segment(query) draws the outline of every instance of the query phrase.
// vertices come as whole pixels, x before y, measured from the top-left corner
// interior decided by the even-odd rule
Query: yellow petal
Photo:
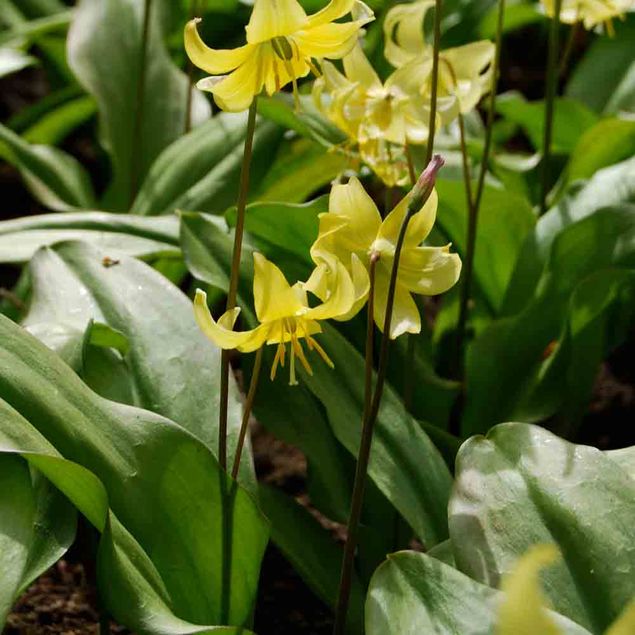
[[[321,320],[335,318],[348,313],[353,305],[355,298],[355,289],[351,277],[343,264],[338,259],[333,259],[330,265],[331,275],[327,277],[327,299],[322,304],[308,310],[305,314],[306,319]]]
[[[547,612],[545,605],[545,599],[540,587],[539,574],[544,567],[554,562],[558,557],[558,551],[554,544],[542,544],[531,547],[528,551],[518,562],[514,570],[503,578],[501,589],[505,594],[505,598],[499,608],[498,621],[496,627],[496,635],[534,635],[538,633],[542,635],[559,635],[563,632],[557,627]]]
[[[237,332],[232,330],[240,311],[238,307],[225,313],[216,323],[212,317],[208,307],[206,293],[197,288],[194,304],[194,313],[197,324],[207,338],[220,348],[227,349],[237,349],[243,352],[250,352],[260,347],[267,340],[268,329],[261,326],[249,331]]]
[[[437,295],[443,293],[455,285],[459,278],[462,264],[459,256],[455,253],[450,253],[448,247],[415,247],[404,249],[401,255],[398,276],[399,282],[411,292],[424,295]]]
[[[189,20],[184,31],[184,41],[186,53],[194,65],[208,73],[215,75],[227,73],[235,69],[246,61],[252,52],[254,47],[248,44],[235,49],[224,49],[216,50],[208,47],[201,39],[197,29],[197,24],[201,19]]]
[[[613,623],[606,632],[605,635],[632,635],[635,631],[635,599],[633,599],[627,606],[620,615]]]
[[[348,54],[356,44],[360,26],[357,22],[347,22],[345,23],[330,23],[304,29],[294,34],[292,39],[297,45],[302,55],[308,57],[338,59]]]
[[[358,43],[350,53],[343,58],[343,64],[346,76],[351,81],[358,82],[366,88],[376,87],[381,88],[382,84],[379,78],[363,51],[361,47]]]
[[[211,92],[214,96],[216,102],[221,109],[231,112],[241,112],[248,108],[251,104],[255,95],[259,94],[262,88],[264,80],[263,65],[266,61],[266,51],[263,52],[262,47],[253,47],[253,52],[249,59],[233,72],[225,76],[204,78],[196,84],[199,89]]]
[[[346,185],[334,185],[331,190],[329,201],[329,212],[348,219],[348,236],[352,246],[356,245],[358,249],[368,249],[375,239],[381,224],[381,217],[375,204],[356,177],[352,177]]]
[[[421,329],[421,321],[418,308],[409,291],[397,282],[395,292],[390,331],[390,339],[395,339],[405,333],[419,333]],[[374,320],[379,330],[383,332],[387,303],[388,289],[390,277],[390,270],[392,262],[382,264],[380,259],[377,267],[375,283],[374,306]]]
[[[251,44],[260,43],[278,37],[289,35],[303,28],[307,23],[307,16],[297,0],[255,0],[254,7],[248,25],[246,26],[247,42]]]
[[[299,297],[296,289],[290,286],[279,268],[259,253],[254,253],[254,281],[253,286],[255,310],[258,320],[264,323],[294,316],[308,306]]]
[[[430,196],[420,211],[414,214],[409,222],[404,244],[405,248],[412,247],[420,244],[427,236],[435,223],[438,198],[436,190],[433,190]],[[387,241],[393,244],[396,244],[403,220],[406,214],[409,196],[405,196],[400,202],[390,213],[385,219],[382,224],[378,234],[378,239]]]
[[[262,61],[261,66],[263,79],[267,93],[272,95],[286,85],[296,79],[306,76],[309,72],[309,67],[303,58],[299,57],[297,46],[292,47],[294,54],[289,60],[283,60],[275,53],[270,43],[261,44],[262,54]]]
[[[354,5],[356,0],[331,0],[326,6],[316,13],[308,17],[308,27],[312,28],[312,27],[331,22],[345,15],[351,11]]]
[[[390,9],[386,15],[384,23],[385,57],[392,65],[398,68],[414,58],[421,55],[426,47],[423,30],[423,21],[428,10],[435,5],[435,0],[422,0],[412,3],[400,4]]]

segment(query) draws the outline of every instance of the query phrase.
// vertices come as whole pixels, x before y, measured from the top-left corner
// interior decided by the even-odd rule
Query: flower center
[[[284,61],[288,61],[292,59],[294,55],[294,52],[291,44],[287,38],[282,36],[279,36],[272,39],[271,42],[273,49],[275,53],[280,59]]]

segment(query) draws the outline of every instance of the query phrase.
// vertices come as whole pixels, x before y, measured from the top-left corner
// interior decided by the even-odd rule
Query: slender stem
[[[145,89],[147,65],[147,54],[151,20],[152,0],[144,0],[143,13],[142,36],[139,54],[139,70],[137,80],[135,106],[131,148],[129,205],[132,205],[138,189],[141,172],[141,164],[142,126],[145,101]]]
[[[342,635],[345,627],[355,551],[356,546],[373,434],[386,377],[392,315],[400,256],[410,218],[426,203],[432,191],[437,172],[443,164],[441,157],[437,155],[432,160],[413,189],[406,213],[400,229],[396,245],[388,290],[375,389],[370,405],[366,394],[360,446],[358,454],[354,485],[341,576],[333,635]],[[369,357],[367,348],[367,373]],[[367,379],[366,389],[370,383]],[[367,331],[367,347],[369,336]],[[374,285],[374,271],[372,281]],[[371,330],[369,317],[369,330]]]
[[[194,84],[194,74],[195,68],[188,56],[187,63],[187,90],[185,108],[185,112],[184,133],[187,134],[191,129],[191,115]],[[196,18],[198,13],[198,0],[191,0],[190,5],[190,19]]]
[[[433,153],[436,127],[437,98],[438,88],[438,72],[441,34],[442,0],[436,0],[435,4],[434,23],[433,60],[431,75],[431,94],[430,99],[429,130],[429,134],[426,153],[426,165],[431,161]]]
[[[581,27],[581,22],[577,21],[571,25],[568,36],[559,66],[559,76],[563,77],[567,70],[575,45],[577,37]]]
[[[99,635],[110,635],[110,620],[108,616],[104,611],[100,611],[99,616]]]
[[[407,140],[404,146],[405,155],[406,155],[411,188],[415,186],[416,180],[416,175],[413,157],[410,145]]]
[[[547,210],[550,175],[549,167],[553,127],[553,117],[559,72],[558,65],[558,59],[560,27],[560,16],[562,0],[554,0],[554,15],[551,20],[546,75],[546,87],[542,162],[541,167],[541,186],[540,215],[544,214]]]
[[[500,65],[505,5],[505,0],[499,0],[495,50],[492,72],[483,152],[475,194],[472,197],[470,176],[467,170],[467,153],[465,149],[465,135],[462,117],[459,121],[464,167],[464,177],[466,181],[466,195],[468,199],[468,216],[466,246],[463,273],[463,282],[461,288],[459,314],[457,329],[456,354],[456,362],[455,366],[459,375],[461,374],[465,334],[468,318],[469,300],[471,296],[471,291],[478,222],[478,218],[491,151],[493,127],[496,110],[496,97]]]
[[[227,298],[226,311],[235,308],[237,294],[244,227],[244,219],[249,183],[249,178],[256,117],[257,97],[254,98],[249,110],[242,165],[237,205],[237,217],[234,238],[229,287]],[[224,471],[227,467],[227,431],[228,409],[229,375],[229,351],[223,350],[221,356],[221,375],[219,417],[218,456],[219,464]]]
[[[367,307],[367,325],[365,359],[364,406],[362,418],[362,432],[358,457],[348,525],[347,539],[345,544],[343,557],[333,633],[337,635],[344,633],[352,580],[354,559],[363,502],[367,468],[369,459],[372,440],[372,426],[368,426],[368,415],[370,411],[372,401],[372,385],[374,346],[374,297],[376,264],[378,260],[378,254],[372,253],[370,260],[369,273],[370,283]]]
[[[256,353],[252,375],[244,409],[242,422],[236,449],[232,471],[232,477],[235,481],[238,476],[240,466],[241,456],[244,445],[250,417],[259,380],[263,351],[262,345]]]

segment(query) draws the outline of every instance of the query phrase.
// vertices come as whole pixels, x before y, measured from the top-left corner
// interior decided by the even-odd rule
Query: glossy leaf
[[[178,209],[211,211],[217,213],[223,212],[236,202],[240,171],[242,161],[247,117],[245,113],[237,114],[221,113],[188,134],[179,138],[164,150],[152,166],[131,209],[134,214],[150,215],[170,213]],[[259,122],[256,126],[250,183],[250,191],[255,191],[261,178],[270,166],[271,159],[282,135],[282,130],[269,122]]]
[[[501,424],[490,431],[487,437],[474,437],[463,445],[457,458],[457,481],[449,507],[450,531],[457,567],[472,578],[493,587],[498,587],[501,575],[512,569],[516,560],[532,545],[555,542],[564,557],[543,573],[544,589],[555,609],[594,632],[601,632],[617,618],[635,593],[635,554],[631,548],[632,528],[635,524],[635,484],[626,472],[597,449],[570,443],[539,427],[525,424]]]
[[[267,538],[266,523],[250,497],[239,487],[229,494],[213,454],[194,437],[172,421],[149,412],[105,400],[91,391],[55,354],[15,324],[0,315],[0,451],[21,454],[69,498],[99,531],[105,531],[100,548],[100,584],[106,593],[109,608],[120,621],[141,633],[161,634],[207,632],[214,629],[192,624],[214,624],[221,620],[223,583],[221,545],[225,513],[233,517],[231,584],[229,623],[242,625],[249,621],[257,584],[259,566]]]
[[[95,207],[94,195],[87,172],[73,157],[58,149],[46,146],[31,145],[0,123],[0,156],[18,168],[32,193],[42,204],[56,211],[69,211],[77,208],[90,209]]]
[[[75,212],[29,216],[10,220],[0,221],[0,262],[13,263],[23,263],[29,261],[36,251],[41,247],[68,240],[82,240],[102,249],[114,257],[122,254],[140,257],[148,257],[160,254],[178,254],[178,219],[172,216],[153,220],[102,212]]]
[[[144,2],[137,0],[82,0],[76,10],[68,36],[68,60],[73,71],[82,84],[95,99],[98,105],[102,143],[112,158],[113,179],[105,198],[105,207],[117,211],[127,210],[152,163],[162,151],[183,133],[185,122],[185,108],[188,83],[186,76],[173,64],[162,41],[163,37],[156,12],[150,16],[145,69],[141,69],[141,54]],[[195,124],[209,117],[210,107],[204,97],[197,91],[193,94],[192,117]],[[141,89],[139,82],[145,80]]]

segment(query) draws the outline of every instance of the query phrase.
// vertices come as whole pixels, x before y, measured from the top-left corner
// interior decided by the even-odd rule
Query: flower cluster
[[[425,42],[422,26],[427,11],[435,5],[434,0],[420,0],[413,3],[398,5],[389,10],[384,21],[385,57],[396,70],[382,83],[358,44],[343,60],[343,74],[329,61],[322,62],[323,76],[315,82],[313,94],[318,106],[326,116],[345,132],[350,140],[358,147],[361,157],[388,186],[404,185],[408,180],[407,145],[424,144],[428,140],[432,82],[433,48]],[[494,45],[488,40],[440,51],[437,87],[437,112],[435,126],[450,124],[460,114],[471,111],[487,91],[490,80],[489,74],[494,55]]]
[[[571,24],[582,22],[587,30],[603,24],[609,34],[613,34],[612,19],[617,18],[623,19],[626,12],[635,9],[635,2],[631,0],[562,0],[561,8],[559,17],[561,22]],[[553,17],[555,12],[555,0],[542,0],[545,11],[548,16]]]
[[[328,212],[320,215],[319,234],[311,249],[311,256],[316,266],[308,280],[290,285],[279,268],[260,254],[254,254],[254,279],[253,288],[255,312],[260,325],[246,332],[233,330],[241,309],[235,308],[214,320],[207,306],[205,293],[198,289],[195,300],[195,316],[199,326],[208,338],[221,348],[252,352],[266,344],[276,345],[277,349],[271,372],[271,380],[275,377],[278,366],[284,366],[288,357],[291,385],[297,384],[296,359],[310,375],[312,370],[303,346],[304,340],[309,351],[315,350],[328,365],[333,364],[314,336],[322,331],[320,322],[327,319],[346,320],[354,316],[365,304],[370,290],[369,269],[371,258],[376,259],[374,319],[379,328],[383,328],[390,274],[393,265],[397,239],[412,193],[401,201],[383,221],[373,201],[355,177],[347,184],[334,186],[331,191]],[[444,292],[457,282],[461,267],[459,255],[450,253],[449,246],[433,247],[421,245],[431,229],[436,218],[437,198],[434,191],[410,220],[400,258],[390,335],[393,339],[404,333],[419,333],[421,326],[419,311],[411,294],[434,295]],[[318,297],[323,303],[313,306],[308,302],[307,291]]]

